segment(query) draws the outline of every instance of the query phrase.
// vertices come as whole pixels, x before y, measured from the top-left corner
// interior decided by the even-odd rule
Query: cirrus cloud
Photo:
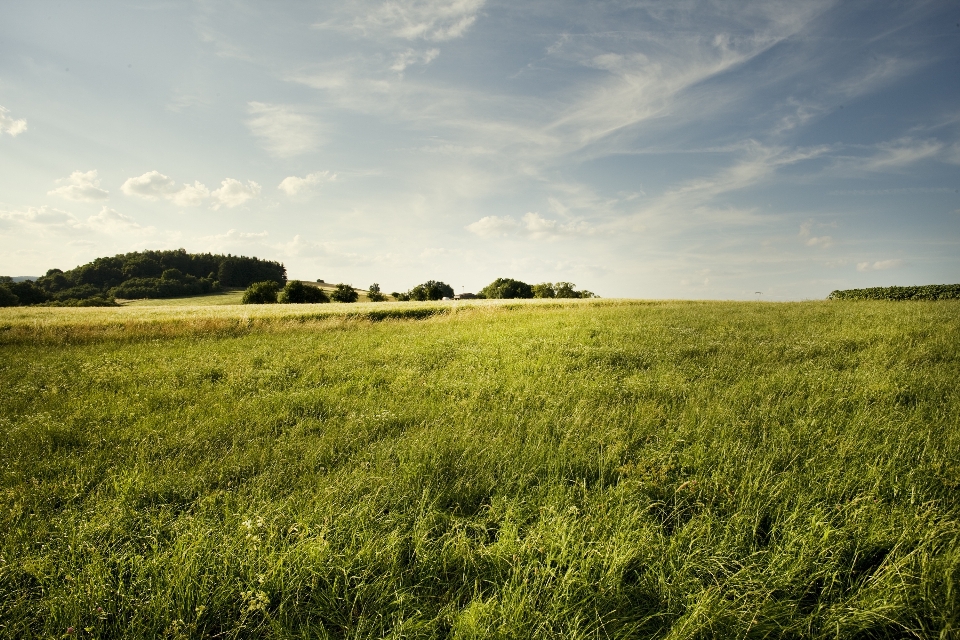
[[[902,259],[890,259],[886,260],[871,262],[868,261],[857,263],[857,270],[863,272],[878,270],[883,270],[900,267],[905,263]]]

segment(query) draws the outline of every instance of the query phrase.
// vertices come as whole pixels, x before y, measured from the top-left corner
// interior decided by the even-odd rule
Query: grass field
[[[957,638],[960,627],[960,302],[654,303],[603,300],[562,303],[128,307],[117,309],[8,309],[0,311],[0,637],[109,638]]]

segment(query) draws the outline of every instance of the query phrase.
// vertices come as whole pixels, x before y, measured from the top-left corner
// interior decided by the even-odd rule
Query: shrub
[[[277,298],[279,303],[293,303],[297,304],[310,303],[327,303],[331,301],[323,290],[317,287],[307,285],[298,280],[293,280],[288,282]]]
[[[357,301],[359,297],[357,291],[353,289],[351,285],[341,283],[336,285],[335,289],[330,296],[334,302],[353,303]]]
[[[241,302],[244,304],[264,304],[277,303],[279,285],[273,281],[264,281],[251,284],[244,292]]]
[[[368,291],[368,297],[371,302],[381,302],[387,300],[387,297],[381,291],[380,287],[378,283],[374,283],[369,286]]]
[[[400,301],[410,301],[410,297],[408,293],[394,292],[390,294],[395,300]]]
[[[524,282],[508,278],[499,278],[482,289],[479,295],[485,298],[494,299],[526,299],[533,298],[534,294],[531,286]]]
[[[835,290],[829,294],[828,299],[837,300],[927,300],[960,299],[960,284],[945,285],[903,286],[879,287],[859,289],[841,290]]]

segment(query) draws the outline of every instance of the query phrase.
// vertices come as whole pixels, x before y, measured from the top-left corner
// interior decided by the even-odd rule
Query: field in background
[[[125,300],[117,300],[123,307],[152,307],[230,305],[240,305],[243,294],[243,289],[236,290],[226,290],[214,293],[180,298]]]
[[[0,310],[0,637],[130,637],[509,638],[952,637],[960,627],[960,351],[960,302],[658,303],[587,301],[412,303]]]

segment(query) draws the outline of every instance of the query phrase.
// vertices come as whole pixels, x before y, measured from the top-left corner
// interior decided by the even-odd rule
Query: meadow
[[[0,637],[25,638],[956,638],[960,624],[960,301],[676,302],[582,300],[236,306],[175,305],[110,308],[13,308],[0,311]]]

